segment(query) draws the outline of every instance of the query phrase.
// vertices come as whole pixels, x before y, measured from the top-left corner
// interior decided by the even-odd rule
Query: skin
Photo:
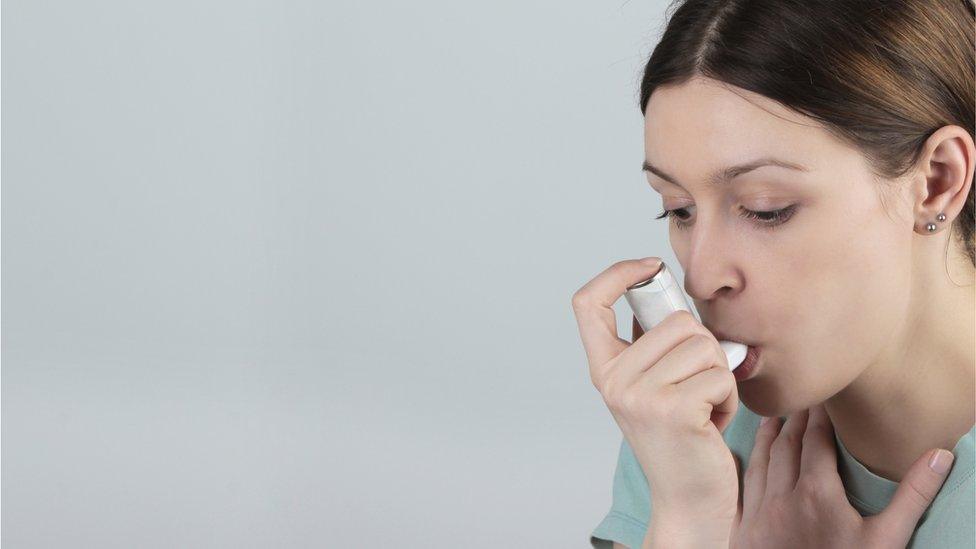
[[[760,415],[784,417],[822,404],[835,431],[852,455],[877,475],[899,482],[921,455],[939,447],[951,450],[976,421],[974,267],[959,246],[949,243],[949,227],[962,209],[973,178],[976,147],[965,128],[943,126],[926,141],[919,162],[909,174],[897,180],[875,180],[862,153],[828,133],[816,122],[758,94],[699,76],[681,85],[656,89],[645,111],[645,159],[679,183],[675,184],[647,171],[648,184],[661,195],[664,209],[678,210],[668,222],[671,246],[685,273],[684,286],[707,328],[730,339],[762,347],[756,376],[738,383],[739,400]],[[806,172],[766,165],[723,184],[710,185],[705,181],[716,170],[767,155],[800,164]],[[767,212],[796,204],[794,215],[778,226],[743,217],[741,208]],[[933,234],[924,229],[942,211],[948,217]]]

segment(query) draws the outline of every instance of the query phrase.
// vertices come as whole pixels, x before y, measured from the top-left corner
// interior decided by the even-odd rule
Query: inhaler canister
[[[658,272],[648,279],[637,283],[629,287],[625,293],[625,298],[633,311],[642,329],[646,332],[663,320],[666,316],[678,310],[686,310],[697,316],[694,306],[689,302],[683,290],[663,261]],[[734,370],[744,361],[749,347],[741,343],[728,341],[719,341],[720,345],[728,360],[730,370]]]

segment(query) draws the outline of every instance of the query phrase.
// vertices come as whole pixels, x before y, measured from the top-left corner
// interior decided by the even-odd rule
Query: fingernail
[[[768,422],[770,418],[768,417],[763,416],[761,420],[760,425],[763,425]]]
[[[938,474],[943,474],[948,471],[954,459],[954,455],[949,451],[942,449],[938,449],[929,461],[929,467]]]
[[[641,258],[641,260],[640,261],[649,265],[656,265],[658,264],[660,260],[659,258],[654,256],[649,256],[651,257],[647,257]]]

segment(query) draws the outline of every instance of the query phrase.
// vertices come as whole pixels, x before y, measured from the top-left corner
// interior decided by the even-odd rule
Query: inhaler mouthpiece
[[[693,306],[687,299],[682,289],[664,263],[662,262],[660,269],[650,278],[629,287],[625,293],[625,298],[633,311],[642,329],[646,332],[663,320],[668,315],[678,310],[686,310],[697,316],[696,312]],[[734,370],[744,361],[749,347],[741,343],[728,341],[719,341],[720,346],[727,357],[730,370]]]

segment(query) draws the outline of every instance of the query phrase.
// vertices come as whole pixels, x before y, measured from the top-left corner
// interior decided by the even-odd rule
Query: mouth
[[[706,325],[705,327],[720,341],[730,341],[740,343],[746,345],[748,349],[746,356],[742,363],[733,370],[732,372],[737,382],[750,379],[756,375],[762,347],[746,338],[739,337],[720,330],[713,330]]]
[[[749,344],[746,356],[742,363],[732,372],[737,382],[748,380],[755,376],[759,368],[758,363],[761,353],[761,347],[756,347]]]

